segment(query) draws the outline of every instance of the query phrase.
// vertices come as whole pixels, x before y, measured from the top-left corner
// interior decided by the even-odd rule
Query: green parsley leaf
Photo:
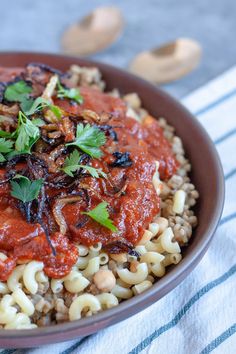
[[[20,111],[18,117],[18,124],[17,128],[14,132],[10,133],[0,130],[0,152],[7,153],[6,157],[9,159],[20,153],[31,153],[31,148],[34,144],[40,137],[40,131],[38,127],[46,124],[42,119],[36,119],[32,120],[28,119],[24,113]],[[10,148],[11,145],[11,149],[8,151],[1,151],[1,142],[6,144],[5,138],[9,138],[15,140],[15,152],[12,148],[14,142],[7,139],[7,143]],[[1,155],[0,160],[4,161]]]
[[[38,97],[34,100],[32,100],[31,105],[27,107],[28,106],[24,106],[28,109],[23,109],[25,114],[28,116],[32,115],[39,112],[40,111],[44,108],[48,107],[54,114],[59,120],[62,116],[62,112],[60,108],[54,105],[53,105],[47,100],[42,97]]]
[[[67,89],[61,85],[61,84],[58,80],[58,88],[57,97],[60,98],[67,98],[73,100],[79,104],[82,104],[83,102],[83,97],[81,95],[79,90],[75,88]]]
[[[110,219],[109,218],[109,214],[107,209],[108,203],[104,201],[99,204],[93,209],[88,212],[83,212],[81,213],[87,215],[100,224],[114,232],[118,231],[117,227],[114,225],[112,220]]]
[[[71,177],[73,177],[73,172],[74,172],[80,167],[77,167],[80,160],[81,154],[75,149],[65,160],[64,165],[62,169],[63,171]]]
[[[29,120],[20,110],[18,118],[18,126],[16,130],[17,140],[16,138],[15,146],[16,150],[20,152],[30,153],[31,148],[35,142],[39,139],[40,135],[40,132],[38,127],[31,122],[33,121]]]
[[[41,127],[45,125],[46,124],[45,121],[39,118],[38,118],[31,120],[32,124],[33,124],[38,127]]]
[[[7,154],[5,153],[10,153],[12,151],[13,143],[11,140],[7,140],[4,138],[0,138],[0,162],[4,162],[6,159],[4,155],[3,154],[3,153]]]
[[[0,137],[9,138],[13,137],[12,136],[12,133],[7,132],[2,130],[0,130]]]
[[[81,157],[81,153],[76,149],[74,149],[73,152],[71,152],[69,156],[65,159],[64,166],[65,167],[71,166],[73,165],[77,165],[79,162]]]
[[[85,165],[78,165],[79,168],[83,168],[84,169],[89,173],[90,173],[91,176],[95,178],[99,178],[100,176],[106,179],[107,177],[106,173],[103,172],[101,168],[97,169],[91,166]]]
[[[79,164],[81,155],[80,154],[78,151],[79,150],[74,150],[66,159],[63,167],[62,170],[71,177],[75,176],[73,175],[73,171],[74,172],[81,168],[87,171],[91,176],[95,178],[99,178],[101,175],[103,178],[107,178],[107,175],[101,170],[103,169],[97,169],[91,166]]]
[[[2,153],[0,153],[0,163],[6,161],[6,160]]]
[[[6,140],[5,138],[0,138],[0,152],[3,153],[8,153],[12,150],[13,144],[14,143],[10,140]]]
[[[20,105],[21,108],[24,113],[28,111],[28,109],[29,111],[34,102],[34,99],[25,97],[21,102]]]
[[[20,182],[17,182],[13,180],[10,182],[12,187],[11,191],[11,195],[15,198],[20,200],[24,203],[30,202],[37,198],[39,194],[41,188],[43,184],[43,179],[40,179],[32,181],[26,177],[21,175],[17,175],[13,178],[18,180]]]
[[[21,154],[28,153],[27,151],[23,151],[19,152],[15,150],[12,151],[4,156],[7,158],[5,159],[9,160],[16,156]]]
[[[8,100],[8,101],[19,102],[22,110],[26,115],[31,115],[40,111],[43,107],[51,105],[49,104],[51,103],[41,97],[36,98],[35,100],[29,97],[29,93],[33,92],[32,91],[32,87],[28,86],[25,81],[22,80],[10,85],[6,88],[4,95],[4,98]]]
[[[91,124],[86,124],[85,126],[81,123],[77,124],[76,141],[66,144],[66,146],[70,146],[70,145],[79,147],[80,149],[92,157],[97,158],[101,157],[102,155],[102,151],[98,148],[101,146],[105,144],[106,140],[105,134],[101,130],[96,127],[89,125]]]
[[[78,165],[72,165],[63,167],[62,170],[67,174],[72,177],[74,176],[73,173],[74,172],[81,168],[87,171],[91,176],[95,178],[99,178],[101,176],[105,178],[107,177],[105,173],[100,169],[93,168],[92,166],[84,165],[76,164]]]
[[[27,108],[29,109],[24,109],[24,112],[27,116],[32,115],[38,112],[44,108],[50,105],[50,102],[42,97],[37,97],[36,99],[32,101],[30,107]]]
[[[22,80],[9,85],[8,85],[4,93],[4,98],[9,101],[12,102],[21,102],[28,98],[28,94],[32,92],[32,87],[28,85],[27,84],[25,81]]]
[[[50,110],[53,112],[56,117],[56,118],[61,119],[62,115],[62,111],[61,110],[58,106],[54,105],[49,105]]]

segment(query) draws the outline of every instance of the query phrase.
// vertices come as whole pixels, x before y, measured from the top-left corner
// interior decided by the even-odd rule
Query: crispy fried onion
[[[116,240],[107,244],[103,246],[103,249],[107,251],[108,253],[113,254],[117,254],[125,252],[129,254],[138,258],[140,254],[133,249],[135,247],[130,242],[124,239],[119,239],[121,240]]]
[[[60,229],[60,233],[64,235],[67,231],[68,227],[64,217],[62,213],[62,209],[63,209],[65,205],[69,204],[83,201],[81,193],[76,195],[66,197],[58,198],[55,202],[53,206],[53,214],[57,224],[58,225]]]
[[[49,153],[35,153],[35,156],[45,161],[48,167],[48,171],[51,173],[56,173],[58,170],[58,166],[55,160],[63,154],[65,154],[67,150],[66,146],[62,144],[60,145],[59,145],[48,154]]]
[[[65,142],[69,142],[75,140],[75,128],[73,122],[68,118],[70,117],[65,117],[61,122],[59,125],[60,134],[61,132],[65,137]]]
[[[19,108],[18,104],[15,104],[11,106],[5,105],[1,103],[0,104],[0,114],[3,115],[17,116],[18,112],[19,112]]]
[[[58,75],[53,75],[50,79],[47,85],[46,86],[45,90],[43,91],[42,98],[46,99],[50,101],[52,104],[51,96],[52,98],[55,89],[58,82]]]
[[[5,115],[1,115],[0,113],[0,128],[5,131],[8,132],[10,132],[12,128],[15,128],[16,130],[17,124],[17,120],[12,117],[7,116]]]
[[[87,110],[83,110],[80,114],[80,117],[89,122],[94,122],[99,124],[103,124],[106,123],[112,118],[112,114],[106,112],[102,112],[100,115],[97,113],[91,110],[85,109]]]

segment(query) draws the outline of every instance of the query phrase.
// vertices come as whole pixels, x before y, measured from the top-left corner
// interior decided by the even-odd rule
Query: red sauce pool
[[[81,243],[89,246],[101,241],[105,245],[118,240],[126,240],[133,245],[137,244],[143,233],[155,215],[159,212],[160,202],[152,183],[152,178],[155,171],[155,161],[159,161],[160,165],[159,173],[162,180],[169,179],[177,169],[177,163],[172,153],[170,144],[165,138],[162,130],[154,118],[148,115],[142,124],[125,115],[126,109],[123,101],[90,88],[80,88],[85,102],[81,105],[71,105],[69,101],[58,100],[54,103],[74,115],[80,114],[83,109],[89,109],[99,113],[106,112],[113,113],[113,118],[109,121],[109,125],[113,126],[118,138],[118,143],[108,137],[106,143],[103,147],[103,157],[98,160],[92,160],[92,166],[102,169],[108,175],[108,179],[96,179],[89,177],[84,178],[82,182],[88,190],[90,201],[88,206],[84,200],[64,206],[62,213],[69,229],[65,235],[60,234],[59,230],[50,235],[54,247],[56,251],[56,256],[53,255],[41,225],[27,223],[19,210],[16,200],[9,195],[9,184],[0,185],[0,251],[8,256],[7,261],[0,261],[0,280],[6,280],[16,265],[18,260],[38,260],[44,262],[44,272],[52,278],[59,278],[69,273],[78,256],[76,243]],[[89,218],[83,223],[85,216],[80,212],[90,210],[104,200],[109,203],[109,214],[119,231],[113,232]],[[122,153],[129,152],[132,165],[128,167],[110,167],[115,160],[113,153],[118,151]],[[4,179],[5,170],[1,169],[0,174],[0,179]],[[0,78],[8,76],[0,69]],[[54,203],[53,198],[48,212],[51,213]],[[53,195],[54,191],[47,188],[48,195]]]

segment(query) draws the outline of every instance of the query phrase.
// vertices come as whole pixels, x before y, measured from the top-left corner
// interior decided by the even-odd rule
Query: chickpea
[[[116,284],[116,279],[111,270],[101,269],[97,272],[96,272],[93,278],[94,283],[98,289],[104,292],[108,292],[112,290]]]

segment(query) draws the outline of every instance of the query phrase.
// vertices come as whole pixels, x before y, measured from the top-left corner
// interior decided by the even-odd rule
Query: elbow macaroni
[[[84,290],[90,283],[90,281],[83,276],[80,272],[76,270],[72,270],[67,277],[64,278],[64,285],[66,289],[67,290],[72,293],[78,293]]]
[[[180,247],[177,241],[173,242],[172,241],[172,240],[174,237],[173,231],[172,231],[171,227],[168,227],[159,237],[161,245],[165,251],[166,251],[169,253],[180,253],[181,251]]]
[[[12,296],[16,304],[17,303],[19,305],[23,313],[24,313],[29,316],[31,316],[34,312],[34,306],[33,304],[22,290],[23,289],[17,288],[12,294]]]
[[[22,265],[18,265],[13,271],[9,277],[7,281],[8,288],[13,292],[14,291],[19,288],[22,288],[22,283],[21,285],[20,280],[23,276],[24,270],[25,270],[25,266],[24,264]]]
[[[141,283],[136,285],[134,285],[132,289],[135,295],[137,295],[145,291],[151,287],[152,286],[152,282],[148,280],[146,280]]]
[[[32,325],[29,318],[26,314],[22,313],[17,313],[13,321],[5,326],[4,328],[7,329],[28,329],[37,328],[37,325],[33,324]]]
[[[4,253],[0,252],[0,260],[4,262],[4,261],[8,258]]]
[[[101,307],[107,309],[117,306],[119,303],[117,298],[114,294],[108,293],[101,293],[103,294],[96,295],[96,297],[99,301],[101,305]]]
[[[12,296],[7,294],[8,295],[4,295],[0,303],[0,324],[6,324],[11,323],[14,319],[16,315],[17,309],[11,305],[14,305],[14,300]]]
[[[44,266],[43,262],[34,261],[30,261],[26,266],[23,273],[23,278],[24,284],[28,291],[32,294],[36,294],[36,293],[38,289],[38,284],[35,278],[37,272],[42,271],[42,270]]]
[[[141,239],[139,240],[138,245],[144,245],[154,237],[154,235],[151,231],[147,230],[146,229]]]
[[[184,210],[184,208],[186,197],[186,192],[182,190],[179,190],[175,192],[173,202],[173,211],[178,214],[182,214]]]
[[[93,257],[95,258],[91,258],[88,263],[87,267],[84,269],[83,273],[84,277],[88,277],[88,278],[92,276],[97,272],[98,272],[100,264],[100,258],[98,257]]]
[[[71,321],[77,320],[81,318],[81,314],[84,309],[87,308],[93,313],[95,313],[101,310],[101,306],[100,302],[94,295],[88,294],[85,294],[78,296],[72,303],[69,309],[69,317]]]
[[[161,253],[165,252],[164,251],[163,247],[162,247],[160,242],[156,242],[148,241],[145,245],[145,247],[147,251],[151,251]]]
[[[158,169],[159,171],[159,162],[157,161],[155,162],[156,166],[156,170],[153,176],[152,181],[154,187],[158,196],[160,195],[163,187],[162,183],[160,179],[159,173]]]
[[[149,252],[145,253],[145,254],[141,256],[140,261],[146,263],[150,265],[154,265],[158,264],[162,261],[163,261],[165,257],[162,255],[156,252]]]
[[[132,290],[130,290],[130,289],[117,284],[116,284],[114,288],[112,289],[111,293],[117,297],[121,299],[128,299],[132,297],[133,295]]]
[[[60,293],[63,289],[63,280],[61,279],[51,279],[51,289],[54,294]]]
[[[43,272],[45,271],[40,271],[36,273],[35,277],[36,281],[40,283],[44,283],[48,282],[48,276]]]
[[[10,290],[7,285],[6,283],[0,281],[0,294],[4,295],[9,293],[10,291]]]
[[[130,284],[137,284],[145,280],[148,275],[148,268],[146,263],[139,263],[137,267],[137,271],[134,273],[130,271],[127,269],[117,269],[117,273],[121,279],[122,280],[127,283]]]

